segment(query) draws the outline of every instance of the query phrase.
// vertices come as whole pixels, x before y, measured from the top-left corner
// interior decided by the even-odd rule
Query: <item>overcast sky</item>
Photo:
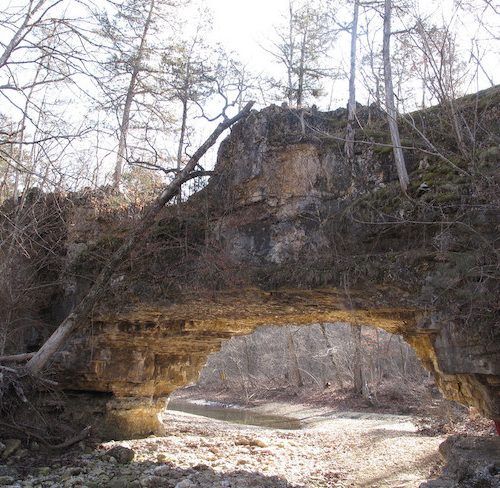
[[[226,49],[232,49],[240,55],[243,62],[256,71],[277,70],[269,55],[259,46],[269,44],[275,26],[279,24],[288,7],[288,0],[204,0],[213,13],[213,35],[222,42]],[[452,18],[454,0],[443,0],[439,1],[419,0],[419,11],[427,15],[432,14],[437,24],[451,21],[456,23],[459,38],[463,49],[469,50],[473,38],[477,36],[477,20],[461,12],[459,16]],[[483,64],[493,82],[500,83],[499,41],[492,41],[491,47],[482,53]],[[324,86],[327,91],[333,90],[333,99],[323,100],[320,105],[331,104],[333,109],[339,104],[343,105],[347,95],[347,80],[331,81],[329,86]],[[339,36],[332,54],[335,58],[334,64],[342,63],[347,66],[349,55],[349,39],[347,33]],[[500,31],[500,16],[492,15],[492,11],[486,11],[482,19],[492,24],[493,33]],[[479,84],[467,87],[467,92],[474,92],[492,85],[486,77],[480,73]],[[398,25],[394,18],[395,30],[403,27]],[[476,5],[482,5],[479,0]],[[475,60],[465,59],[470,62]],[[464,55],[469,56],[467,51]],[[484,31],[482,35],[484,41]]]
[[[219,36],[226,46],[231,47],[240,52],[247,62],[253,61],[254,57],[262,54],[258,48],[258,44],[261,39],[268,38],[274,26],[279,22],[281,12],[285,11],[289,0],[252,0],[248,1],[236,0],[207,0],[207,4],[214,13],[214,32]]]

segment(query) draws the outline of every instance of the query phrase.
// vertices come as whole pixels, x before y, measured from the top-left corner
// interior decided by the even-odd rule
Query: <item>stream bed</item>
[[[171,399],[168,404],[167,410],[183,412],[189,414],[201,416],[232,423],[257,426],[277,429],[290,430],[297,430],[302,428],[302,424],[299,420],[284,416],[276,415],[261,414],[241,407],[214,402],[202,401],[189,401],[178,399]]]

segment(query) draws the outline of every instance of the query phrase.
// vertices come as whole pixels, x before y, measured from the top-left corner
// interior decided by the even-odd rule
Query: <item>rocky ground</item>
[[[287,431],[232,424],[176,412],[168,412],[165,416],[166,433],[163,437],[107,443],[92,447],[83,444],[68,452],[50,456],[33,446],[26,449],[20,446],[3,457],[0,467],[0,485],[22,487],[162,487],[183,488],[206,487],[345,487],[402,488],[417,487],[436,473],[440,464],[438,447],[445,437],[419,433],[411,417],[377,414],[338,415],[332,416],[328,412],[295,406],[292,415],[303,417],[305,425],[304,429]]]

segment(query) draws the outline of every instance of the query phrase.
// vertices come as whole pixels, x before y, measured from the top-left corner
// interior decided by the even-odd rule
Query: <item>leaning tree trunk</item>
[[[221,133],[239,120],[248,115],[254,102],[250,102],[234,118],[226,119],[220,123],[214,131],[198,149],[183,168],[149,208],[136,227],[125,241],[111,257],[104,266],[90,290],[69,316],[64,320],[34,356],[29,361],[26,366],[30,373],[38,373],[44,368],[53,355],[65,342],[71,333],[75,331],[80,321],[88,315],[101,296],[116,269],[127,257],[131,251],[154,222],[155,218],[167,202],[174,198],[180,189],[182,184],[190,179],[195,168],[201,158],[210,147],[214,145]]]
[[[403,191],[406,192],[409,183],[409,179],[402,149],[397,121],[397,114],[394,101],[394,92],[392,76],[392,69],[390,55],[391,19],[392,4],[391,0],[385,0],[383,39],[383,55],[384,75],[385,87],[386,109],[388,116],[388,120],[393,148],[393,152],[400,185]]]

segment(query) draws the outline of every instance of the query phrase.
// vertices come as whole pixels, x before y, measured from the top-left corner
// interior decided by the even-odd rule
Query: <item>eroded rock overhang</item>
[[[419,151],[406,154],[413,185],[405,197],[399,189],[390,152],[376,142],[387,134],[383,125],[356,134],[361,140],[354,163],[345,159],[339,139],[344,130],[345,110],[323,113],[269,107],[239,123],[220,147],[215,175],[205,189],[177,211],[166,211],[131,260],[131,264],[119,270],[109,292],[114,298],[105,301],[92,319],[92,334],[80,334],[57,356],[63,385],[73,389],[113,393],[116,397],[157,398],[195,380],[209,353],[216,351],[227,337],[250,333],[260,325],[308,324],[339,321],[375,326],[403,336],[434,375],[445,396],[477,407],[484,415],[500,420],[500,333],[495,313],[498,285],[485,271],[491,268],[491,247],[498,235],[500,216],[489,206],[478,205],[475,182],[471,183],[438,160],[425,162],[419,170]],[[85,231],[78,237],[78,208],[70,238],[84,243],[78,271],[89,269],[88,251],[85,255]],[[418,192],[419,182],[432,179],[433,188],[424,195]],[[369,115],[360,110],[360,121],[369,127]],[[91,251],[99,253],[101,241],[96,240]]]
[[[94,318],[92,335],[73,342],[73,348],[66,349],[59,357],[64,372],[65,384],[84,390],[111,392],[118,396],[164,396],[196,379],[209,354],[219,349],[222,341],[236,335],[251,334],[258,326],[344,322],[376,326],[393,333],[411,335],[416,333],[416,310],[406,306],[397,306],[389,298],[398,292],[387,289],[363,291],[352,290],[348,293],[331,288],[311,290],[282,290],[266,291],[253,288],[187,296],[171,306],[139,307],[125,313],[107,313]]]
[[[410,305],[403,291],[387,287],[365,290],[342,290],[327,288],[303,290],[293,289],[266,291],[254,288],[188,296],[171,306],[139,307],[124,313],[107,313],[94,318],[92,335],[75,341],[56,358],[62,368],[60,380],[63,387],[88,391],[109,392],[118,397],[160,398],[183,386],[195,382],[209,354],[219,350],[223,341],[234,336],[252,333],[257,327],[267,325],[306,325],[340,322],[378,327],[388,332],[401,335],[411,344],[426,367],[432,371],[440,387],[447,396],[463,403],[475,406],[486,415],[498,418],[497,405],[493,400],[498,393],[497,376],[486,370],[468,370],[461,373],[446,370],[447,364],[441,364],[440,357],[447,353],[439,346],[440,336],[432,311],[419,309]]]

